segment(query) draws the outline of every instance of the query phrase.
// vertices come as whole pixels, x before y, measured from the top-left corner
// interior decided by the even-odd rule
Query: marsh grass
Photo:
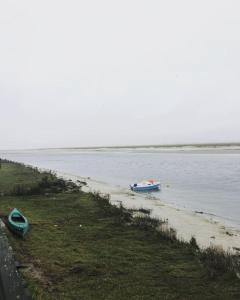
[[[223,250],[222,248],[218,247],[209,247],[209,248],[202,250],[201,250],[199,255],[201,260],[206,267],[208,271],[209,277],[213,278],[217,276],[221,276],[221,274],[227,273],[233,276],[234,277],[239,274],[240,270],[240,258],[238,255],[234,255],[230,253]]]
[[[151,210],[149,209],[143,208],[138,209],[139,212],[144,214],[148,214],[148,216],[151,212]]]
[[[41,172],[38,168],[34,168],[30,166],[26,166],[20,163],[11,163],[7,160],[1,160],[1,164],[2,166],[1,171],[2,177],[5,176],[4,181],[7,183],[4,187],[3,183],[0,183],[0,195],[14,196],[41,195],[47,193],[59,193],[67,191],[75,191],[79,190],[79,186],[71,181],[67,181],[61,178],[58,178],[53,172],[49,171],[50,172],[45,171]]]
[[[29,267],[20,269],[23,274],[32,293],[34,299],[61,299],[110,300],[141,299],[145,300],[160,299],[240,299],[240,286],[238,278],[235,274],[239,269],[236,257],[212,249],[200,250],[194,238],[188,243],[178,240],[175,231],[168,226],[167,222],[152,218],[146,214],[141,217],[133,218],[133,212],[127,210],[120,204],[115,206],[110,203],[109,196],[96,193],[84,193],[77,190],[69,193],[67,189],[60,192],[18,196],[8,195],[0,197],[0,215],[7,215],[14,206],[18,208],[28,217],[30,224],[30,231],[23,241],[17,238],[8,231],[8,235],[17,259],[21,264]],[[4,162],[0,171],[0,191],[11,191],[13,182],[25,184],[33,184],[41,182],[44,175],[41,172],[8,162]]]
[[[231,254],[218,247],[210,247],[206,249],[200,249],[195,237],[190,238],[189,243],[178,239],[176,230],[170,227],[167,220],[163,220],[149,216],[150,210],[142,208],[133,210],[129,210],[123,207],[121,201],[119,207],[111,204],[109,195],[105,194],[100,194],[99,191],[91,194],[95,201],[97,201],[97,205],[103,209],[107,215],[117,216],[117,223],[126,224],[140,228],[146,231],[151,231],[158,235],[159,239],[169,241],[180,247],[184,246],[190,249],[201,261],[204,265],[210,278],[214,278],[223,274],[229,274],[235,276],[240,273],[240,256]],[[133,216],[133,212],[139,212],[142,214]]]
[[[125,224],[131,222],[133,218],[132,215],[131,211],[124,208],[121,202],[120,201],[119,206],[118,206],[111,204],[110,200],[110,196],[107,194],[102,194],[98,192],[94,192],[89,194],[98,207],[100,207],[104,216],[109,216],[114,217],[114,223],[119,224]]]
[[[140,227],[145,230],[152,229],[156,230],[160,228],[160,227],[164,221],[162,221],[159,219],[151,217],[148,215],[143,215],[145,216],[139,215],[134,216],[133,225]]]
[[[189,242],[190,245],[193,249],[198,250],[200,249],[197,243],[196,238],[192,236]]]

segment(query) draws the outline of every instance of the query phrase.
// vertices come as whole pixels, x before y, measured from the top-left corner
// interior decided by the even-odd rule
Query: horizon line
[[[150,147],[158,148],[185,147],[189,146],[202,147],[207,147],[228,146],[240,146],[240,142],[227,142],[223,143],[189,143],[169,144],[151,144],[131,145],[124,145],[104,146],[82,146],[56,147],[33,148],[17,149],[4,149],[0,150],[1,151],[21,151],[42,150],[55,150],[80,149],[97,149],[101,148],[112,149],[116,148],[120,149],[129,148],[152,148]]]

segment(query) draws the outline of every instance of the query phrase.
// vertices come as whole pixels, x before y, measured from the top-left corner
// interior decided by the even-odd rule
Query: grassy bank
[[[148,217],[141,217],[133,218],[131,212],[112,206],[106,198],[102,198],[97,194],[87,194],[82,192],[72,183],[57,179],[54,174],[40,173],[35,169],[28,168],[19,164],[3,161],[0,170],[0,213],[3,218],[15,207],[21,210],[30,221],[31,229],[23,241],[8,232],[8,235],[17,259],[22,266],[21,270],[33,295],[34,299],[110,299],[228,299],[240,299],[240,282],[235,273],[236,263],[231,257],[215,250],[199,251],[194,240],[189,244],[177,241],[173,231],[166,229],[159,231],[155,230],[163,224]]]

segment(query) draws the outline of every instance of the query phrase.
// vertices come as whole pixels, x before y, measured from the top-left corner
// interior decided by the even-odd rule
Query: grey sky
[[[86,1],[74,0],[31,0],[13,1],[7,0],[0,3],[0,91],[1,117],[0,121],[1,149],[18,148],[111,145],[184,143],[205,142],[225,142],[240,141],[240,6],[240,1],[224,0],[164,0],[120,0],[90,0]]]

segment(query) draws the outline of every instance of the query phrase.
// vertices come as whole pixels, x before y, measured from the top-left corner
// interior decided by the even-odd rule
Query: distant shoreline
[[[80,147],[63,147],[49,148],[45,148],[31,149],[34,150],[46,150],[57,149],[61,150],[61,149],[65,150],[70,149],[125,149],[132,148],[130,149],[153,148],[183,148],[188,147],[207,148],[228,147],[239,147],[240,149],[240,142],[238,143],[200,143],[186,144],[188,143],[180,144],[163,144],[137,145],[133,145],[113,146],[100,146]]]
[[[94,146],[86,147],[88,146],[80,147],[55,147],[39,148],[17,149],[4,149],[0,150],[0,152],[23,151],[37,151],[60,150],[100,150],[107,149],[111,150],[118,149],[157,149],[162,150],[160,149],[168,150],[166,149],[173,150],[230,150],[240,150],[240,142],[238,143],[198,143],[186,144],[188,143],[180,144],[163,144],[141,145],[134,145],[112,146]]]

